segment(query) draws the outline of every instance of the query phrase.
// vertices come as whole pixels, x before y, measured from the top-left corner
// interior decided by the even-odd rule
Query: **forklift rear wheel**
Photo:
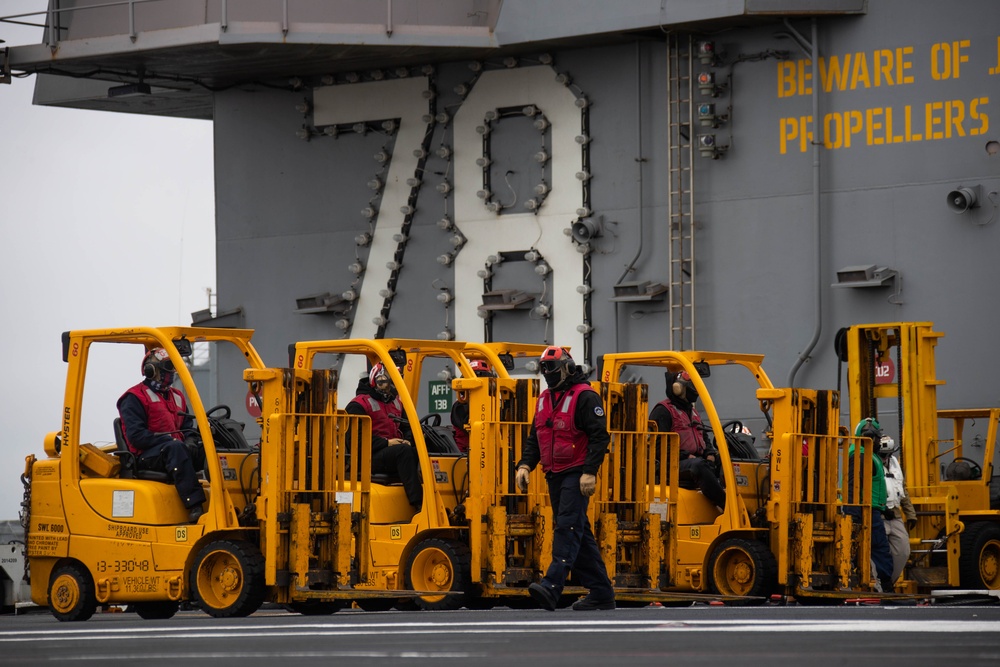
[[[960,540],[961,555],[959,564],[960,584],[962,588],[996,590],[1000,589],[1000,526],[992,523],[970,523],[961,535]]]
[[[15,604],[7,605],[2,603],[7,600],[14,600],[14,594],[13,583],[8,580],[0,580],[0,614],[5,614],[14,613],[15,609]]]
[[[711,568],[712,586],[717,593],[724,595],[761,597],[760,603],[764,602],[774,589],[777,578],[777,566],[773,556],[765,545],[759,542],[738,538],[731,538],[722,542],[713,554]],[[744,604],[754,604],[752,600]]]
[[[191,591],[205,612],[215,617],[245,617],[255,612],[262,603],[265,595],[264,572],[264,559],[257,547],[245,541],[216,540],[207,544],[198,554],[191,578]]]
[[[88,619],[94,614],[97,604],[94,583],[88,571],[80,563],[69,563],[56,569],[51,578],[48,594],[49,607],[56,618],[61,621],[84,621]]]
[[[505,603],[496,598],[477,596],[467,598],[465,605],[466,608],[472,610],[490,610]]]
[[[139,617],[146,620],[159,620],[172,618],[177,612],[179,608],[179,602],[171,601],[165,601],[136,602],[131,605]]]
[[[366,599],[360,599],[355,601],[358,607],[364,611],[370,612],[389,611],[397,604],[398,600],[394,598],[370,598]]]
[[[471,585],[470,553],[467,546],[459,542],[443,539],[431,538],[423,541],[414,549],[409,558],[405,573],[405,584],[408,589],[420,591],[455,591],[457,594],[434,596],[421,596],[414,600],[419,607],[426,610],[457,609],[465,605],[468,591]]]
[[[288,611],[302,615],[311,616],[330,615],[340,610],[343,606],[341,602],[337,601],[315,600],[293,602],[285,605]]]

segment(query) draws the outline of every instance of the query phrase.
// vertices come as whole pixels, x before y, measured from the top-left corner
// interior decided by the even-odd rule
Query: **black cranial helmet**
[[[543,352],[540,357],[539,369],[546,381],[547,386],[551,389],[556,389],[563,385],[569,377],[577,372],[577,367],[568,350],[557,346],[549,346]]]
[[[493,373],[488,363],[482,360],[470,360],[470,365],[477,377],[492,377]]]
[[[883,434],[879,422],[875,419],[870,417],[862,419],[856,426],[855,431],[855,437],[870,437],[877,446]]]
[[[143,358],[142,363],[142,372],[144,377],[164,387],[169,386],[174,382],[176,371],[167,351],[161,347],[157,347],[148,351]]]
[[[369,373],[369,384],[383,400],[388,401],[394,399],[397,393],[390,377],[384,365],[380,361],[372,367]]]
[[[692,404],[698,400],[699,395],[694,383],[689,373],[683,370],[676,372],[667,372],[666,376],[668,393],[674,396],[682,399]]]

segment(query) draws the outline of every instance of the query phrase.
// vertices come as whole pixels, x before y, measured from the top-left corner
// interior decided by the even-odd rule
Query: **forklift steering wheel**
[[[441,413],[431,413],[426,415],[420,419],[420,424],[423,425],[434,427],[440,426],[441,422]]]
[[[738,420],[733,420],[726,422],[722,425],[723,430],[733,434],[737,434],[741,433],[744,427],[742,422]]]
[[[951,463],[946,467],[945,476],[947,481],[959,481],[964,479],[979,480],[982,476],[982,467],[975,461],[965,457],[955,457]],[[968,466],[968,473],[970,477],[966,478],[965,475],[959,473],[964,466],[956,465],[963,463]]]
[[[229,419],[231,416],[231,409],[228,405],[220,404],[206,411],[206,417],[210,419]],[[222,411],[224,416],[220,417],[214,416],[214,412]]]

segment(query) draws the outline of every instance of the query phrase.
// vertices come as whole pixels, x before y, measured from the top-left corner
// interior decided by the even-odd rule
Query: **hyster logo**
[[[69,440],[70,429],[71,415],[72,413],[71,408],[67,407],[64,410],[64,417],[62,437],[62,442],[66,444]]]

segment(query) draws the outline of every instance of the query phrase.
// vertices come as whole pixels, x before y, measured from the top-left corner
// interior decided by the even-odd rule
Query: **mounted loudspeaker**
[[[949,192],[947,198],[947,202],[950,209],[957,214],[961,214],[979,206],[980,192],[980,185],[973,186],[960,186],[956,189]]]
[[[580,218],[573,223],[571,227],[571,234],[574,241],[581,244],[587,243],[592,239],[601,235],[603,228],[603,216],[596,216],[594,217],[584,217]]]

